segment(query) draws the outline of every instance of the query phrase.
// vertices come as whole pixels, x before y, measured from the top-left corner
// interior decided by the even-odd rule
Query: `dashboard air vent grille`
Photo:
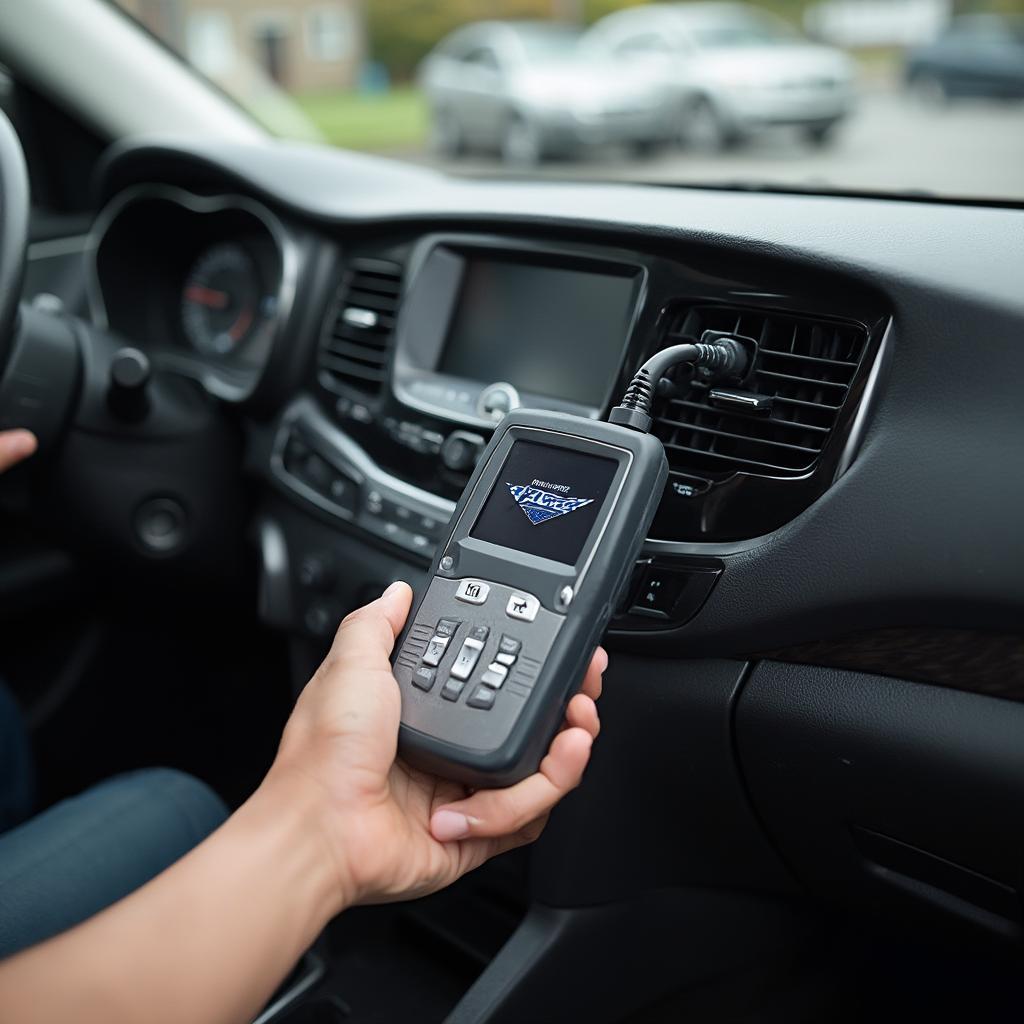
[[[662,344],[667,347],[688,338],[699,338],[705,330],[729,332],[756,339],[759,347],[753,373],[741,390],[769,397],[769,412],[725,407],[711,398],[712,387],[698,380],[681,387],[679,393],[659,409],[655,431],[663,441],[673,469],[698,471],[718,478],[738,471],[767,476],[797,475],[812,470],[832,432],[867,345],[867,331],[859,325],[804,316],[720,306],[691,306],[676,310],[670,318]]]
[[[332,316],[327,323],[319,355],[322,383],[333,391],[341,385],[376,396],[386,378],[391,345],[400,295],[402,268],[399,264],[379,259],[357,258],[350,261],[340,284]]]

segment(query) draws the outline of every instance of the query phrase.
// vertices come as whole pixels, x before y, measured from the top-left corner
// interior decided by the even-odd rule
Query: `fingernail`
[[[450,810],[439,810],[431,817],[431,831],[435,839],[441,842],[454,841],[465,837],[469,834],[470,822],[466,815]]]
[[[388,586],[381,595],[382,598],[387,598],[395,593],[404,585],[402,581],[395,581]]]

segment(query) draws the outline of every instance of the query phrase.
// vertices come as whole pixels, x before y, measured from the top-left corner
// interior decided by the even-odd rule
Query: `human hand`
[[[0,474],[9,469],[19,462],[33,454],[37,447],[37,441],[35,437],[30,431],[22,429],[0,431]]]
[[[396,759],[401,696],[388,658],[409,612],[412,594],[407,584],[395,583],[378,600],[352,613],[342,622],[329,654],[301,695],[284,732],[278,755],[265,783],[316,791],[318,804],[315,816],[337,873],[339,906],[416,898],[446,886],[491,857],[538,838],[554,805],[579,783],[600,727],[595,701],[601,694],[601,676],[609,661],[603,649],[597,648],[579,693],[569,702],[564,729],[556,736],[537,773],[507,789],[474,791],[413,768]]]

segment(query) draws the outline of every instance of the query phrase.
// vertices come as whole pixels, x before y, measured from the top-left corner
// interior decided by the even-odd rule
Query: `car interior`
[[[236,807],[266,772],[294,698],[326,652],[340,619],[400,578],[419,591],[478,457],[505,411],[520,406],[604,420],[641,363],[662,348],[713,331],[754,340],[757,360],[744,388],[717,387],[680,372],[659,382],[654,421],[671,469],[654,521],[603,643],[611,653],[592,765],[534,846],[500,857],[440,894],[407,904],[355,908],[335,920],[281,988],[259,1022],[809,1021],[937,1019],[1019,1020],[1024,990],[1024,471],[1024,211],[1019,204],[765,190],[461,178],[376,157],[219,129],[131,134],[62,68],[44,68],[14,30],[3,34],[4,105],[26,159],[31,198],[20,189],[11,147],[0,162],[0,427],[31,426],[40,454],[0,480],[0,672],[19,698],[32,730],[43,807],[117,772],[163,764],[196,774]]]

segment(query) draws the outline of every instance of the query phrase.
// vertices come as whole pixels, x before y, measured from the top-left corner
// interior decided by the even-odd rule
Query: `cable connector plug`
[[[673,366],[685,363],[693,365],[697,375],[707,382],[729,378],[739,381],[746,377],[752,365],[756,351],[756,341],[718,332],[705,331],[700,340],[676,345],[656,353],[642,365],[630,382],[619,405],[611,410],[608,421],[646,434],[651,429],[653,403],[659,382]]]

